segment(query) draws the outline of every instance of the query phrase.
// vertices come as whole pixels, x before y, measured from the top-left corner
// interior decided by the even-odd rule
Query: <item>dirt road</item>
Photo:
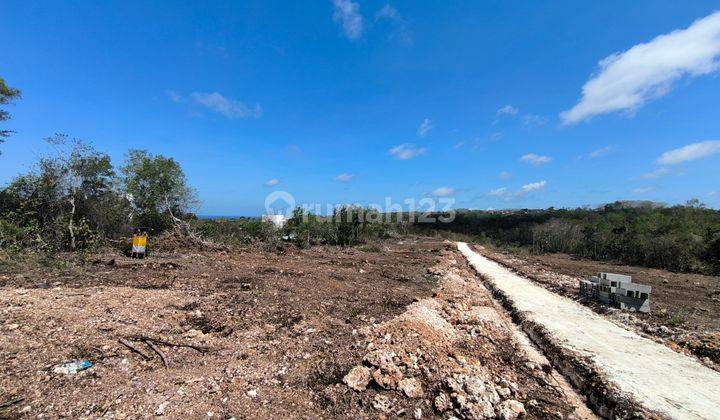
[[[538,286],[475,252],[466,243],[458,243],[458,249],[468,260],[471,266],[530,324],[541,327],[546,335],[553,341],[578,360],[586,360],[615,388],[649,411],[676,418],[718,418],[720,411],[720,374],[683,355],[616,325],[575,302]]]

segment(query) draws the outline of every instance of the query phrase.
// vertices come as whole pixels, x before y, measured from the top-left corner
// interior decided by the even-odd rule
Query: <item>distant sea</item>
[[[260,216],[251,216],[229,215],[198,215],[197,217],[200,219],[208,220],[225,219],[237,219],[242,217],[251,218],[260,218]]]

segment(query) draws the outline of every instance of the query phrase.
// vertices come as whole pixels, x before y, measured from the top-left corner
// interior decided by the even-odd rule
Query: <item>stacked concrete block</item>
[[[651,286],[644,285],[632,282],[632,277],[625,275],[601,272],[596,276],[592,276],[588,279],[580,281],[580,293],[584,296],[598,300],[608,305],[620,308],[646,312],[650,312],[650,303],[649,301]]]

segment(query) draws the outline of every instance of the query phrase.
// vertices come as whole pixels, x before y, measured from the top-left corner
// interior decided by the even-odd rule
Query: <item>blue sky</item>
[[[8,108],[14,118],[1,126],[18,132],[0,147],[0,184],[5,184],[46,152],[42,139],[58,131],[88,141],[120,165],[128,148],[142,148],[178,159],[202,201],[199,214],[250,215],[262,213],[264,199],[271,191],[288,190],[298,202],[383,204],[386,196],[399,203],[407,198],[450,197],[464,208],[503,208],[595,205],[620,199],[645,199],[676,203],[696,197],[713,207],[720,207],[720,79],[720,15],[717,1],[578,1],[556,2],[489,1],[477,2],[358,1],[136,2],[34,2],[5,0],[0,15],[0,37],[3,47],[0,76],[23,92],[23,98]]]

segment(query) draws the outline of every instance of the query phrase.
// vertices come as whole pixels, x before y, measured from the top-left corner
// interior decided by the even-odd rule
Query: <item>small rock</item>
[[[246,393],[249,397],[254,398],[255,398],[259,395],[258,394],[256,389],[251,389],[246,392]]]
[[[512,392],[511,392],[510,388],[504,387],[497,389],[498,394],[503,398],[507,398],[511,396]]]
[[[377,384],[383,388],[388,389],[395,389],[403,378],[402,372],[396,365],[392,364],[386,364],[372,373],[372,377]]]
[[[498,418],[504,420],[513,420],[526,413],[524,406],[521,402],[514,400],[506,400],[501,403],[498,412]]]
[[[395,353],[389,350],[383,349],[377,349],[370,352],[364,357],[364,361],[369,364],[373,366],[380,367],[387,364],[392,364]]]
[[[361,391],[365,390],[367,386],[371,379],[370,370],[366,367],[358,365],[354,367],[347,373],[343,379],[343,382],[351,388],[357,391]]]
[[[472,404],[468,404],[465,408],[469,418],[478,419],[495,418],[495,411],[492,404],[488,401],[481,401]]]
[[[156,416],[163,416],[165,412],[165,410],[169,403],[169,401],[165,401],[161,403],[156,410],[155,413]]]
[[[403,391],[406,396],[412,398],[417,398],[422,397],[423,393],[421,383],[417,379],[413,378],[407,378],[399,381],[398,388]]]
[[[419,420],[420,419],[422,418],[423,413],[421,408],[416,408],[414,411],[414,418]]]
[[[475,377],[471,377],[466,379],[464,385],[466,390],[468,394],[474,396],[479,397],[485,394],[487,391],[485,384],[482,379]]]
[[[434,404],[435,408],[438,412],[442,413],[452,408],[452,405],[450,399],[446,393],[440,393],[434,400]]]
[[[372,403],[372,406],[376,409],[384,413],[387,413],[391,411],[391,403],[388,397],[380,394],[377,394]]]

